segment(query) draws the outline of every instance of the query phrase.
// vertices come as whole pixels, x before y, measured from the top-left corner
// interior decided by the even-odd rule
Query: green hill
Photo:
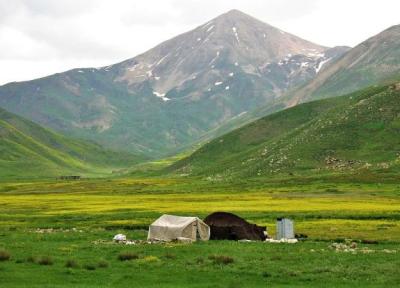
[[[100,145],[78,140],[74,140],[53,132],[38,125],[6,111],[0,108],[0,173],[1,177],[17,177],[21,178],[37,176],[40,177],[65,175],[71,173],[77,173],[80,175],[88,175],[110,173],[113,169],[117,169],[135,163],[144,159],[125,153],[118,153],[103,149]]]
[[[386,86],[376,86],[350,94],[346,96],[316,101],[300,105],[265,117],[210,142],[191,155],[168,168],[178,173],[194,175],[206,175],[220,177],[244,176],[248,177],[278,174],[282,173],[299,174],[312,172],[351,171],[362,169],[395,169],[399,167],[400,153],[400,84]]]

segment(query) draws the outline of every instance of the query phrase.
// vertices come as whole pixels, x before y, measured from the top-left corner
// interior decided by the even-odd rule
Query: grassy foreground
[[[0,259],[11,257],[0,262],[1,287],[112,287],[123,285],[130,287],[266,287],[382,287],[395,287],[400,281],[398,270],[400,266],[400,188],[397,181],[388,181],[368,183],[353,179],[350,184],[347,178],[337,177],[235,182],[237,183],[209,182],[197,179],[147,178],[86,180],[77,182],[38,181],[30,182],[0,182]],[[123,233],[131,239],[145,239],[147,226],[162,213],[203,216],[218,210],[234,212],[255,223],[268,226],[270,234],[274,234],[274,221],[277,216],[289,216],[295,220],[296,232],[307,234],[310,240],[293,245],[287,244],[247,243],[220,241],[210,241],[206,243],[154,245],[121,245],[110,242],[114,234]],[[332,242],[342,242],[346,237],[357,241],[357,247],[349,252],[330,248]],[[366,241],[377,241],[378,244],[365,244]],[[132,260],[121,261],[127,254]]]

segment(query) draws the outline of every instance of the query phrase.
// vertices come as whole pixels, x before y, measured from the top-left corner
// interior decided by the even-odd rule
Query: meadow
[[[300,178],[251,180],[231,182],[212,181],[196,178],[131,177],[74,181],[38,180],[3,180],[0,185],[0,259],[10,257],[0,262],[0,287],[110,287],[118,285],[133,287],[376,287],[384,286],[395,287],[399,282],[400,254],[400,186],[396,180],[375,181],[349,180],[344,176],[310,177]],[[126,234],[129,239],[145,239],[147,226],[162,214],[193,215],[202,218],[215,211],[227,211],[235,213],[254,223],[267,226],[271,236],[275,234],[275,218],[283,216],[294,219],[296,232],[308,235],[308,240],[297,244],[248,243],[221,241],[187,244],[183,243],[126,245],[116,244],[111,241],[116,233]],[[347,252],[331,248],[332,243],[341,243],[354,240],[356,248]]]

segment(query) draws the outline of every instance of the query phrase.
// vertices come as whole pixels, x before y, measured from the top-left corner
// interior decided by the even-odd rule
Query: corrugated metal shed
[[[286,239],[291,239],[295,238],[294,231],[294,224],[292,220],[285,218],[278,218],[276,224],[276,239],[280,240],[281,239],[285,238]]]

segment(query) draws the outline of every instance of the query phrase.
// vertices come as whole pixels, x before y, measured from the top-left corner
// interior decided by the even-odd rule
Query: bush
[[[0,250],[0,261],[6,261],[10,260],[11,256],[11,255],[8,251],[4,250]]]
[[[139,259],[139,255],[135,253],[131,252],[121,252],[118,256],[118,260],[122,261],[126,261]]]
[[[36,257],[32,256],[28,256],[27,258],[27,262],[34,263],[36,263],[37,260]]]
[[[106,260],[101,259],[98,263],[98,267],[101,268],[106,268],[110,265],[109,264]]]
[[[40,258],[37,261],[38,264],[40,265],[49,266],[54,264],[53,259],[49,256],[44,256]]]
[[[25,262],[25,260],[23,259],[16,259],[15,262],[17,264],[21,264]]]
[[[87,270],[92,270],[90,271],[96,270],[96,265],[95,265],[91,263],[88,263],[84,265],[84,268]]]
[[[210,258],[208,259],[212,260],[215,264],[221,264],[225,265],[230,264],[234,262],[234,259],[232,257],[223,255],[212,255],[208,257]]]
[[[272,275],[268,272],[263,272],[262,275],[262,277],[267,278],[271,277]]]
[[[73,259],[70,259],[66,261],[65,267],[70,268],[78,268],[79,266],[78,262],[77,261]]]

